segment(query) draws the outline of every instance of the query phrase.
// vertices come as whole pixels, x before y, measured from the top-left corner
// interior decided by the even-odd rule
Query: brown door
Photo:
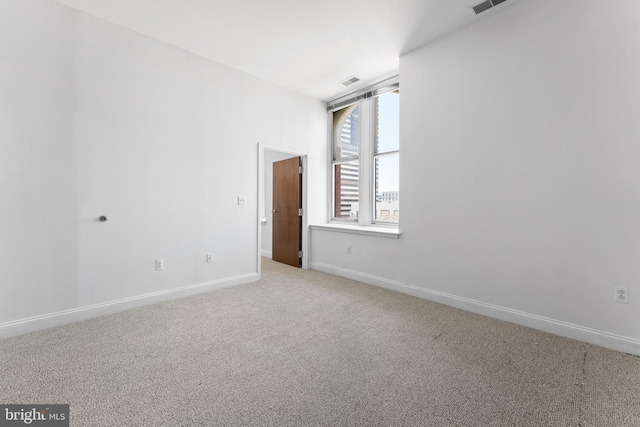
[[[272,220],[273,227],[272,250],[272,260],[298,267],[301,267],[301,259],[300,255],[302,239],[302,219],[299,212],[302,207],[302,176],[300,172],[301,158],[297,157],[273,163],[273,197]]]

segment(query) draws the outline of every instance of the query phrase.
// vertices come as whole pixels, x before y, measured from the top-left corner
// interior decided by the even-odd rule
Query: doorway
[[[307,153],[258,143],[258,210],[257,214],[258,220],[258,243],[256,260],[258,276],[261,277],[261,260],[262,256],[273,258],[272,246],[273,242],[272,236],[273,230],[272,206],[273,188],[273,162],[299,157],[302,166],[301,205],[302,210],[301,225],[301,240],[300,247],[303,255],[300,264],[303,269],[308,268],[308,259],[307,250],[308,246],[307,217]]]

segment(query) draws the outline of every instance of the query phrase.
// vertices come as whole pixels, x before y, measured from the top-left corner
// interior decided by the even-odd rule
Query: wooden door
[[[273,163],[273,194],[272,217],[273,230],[272,243],[272,260],[297,267],[301,267],[302,221],[301,213],[302,203],[302,190],[301,157],[296,157]]]

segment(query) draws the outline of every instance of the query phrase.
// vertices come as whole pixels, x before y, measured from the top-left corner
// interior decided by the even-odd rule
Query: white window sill
[[[329,223],[327,224],[310,225],[311,230],[318,230],[336,232],[371,236],[378,237],[397,239],[400,237],[401,233],[397,227],[387,227],[365,226],[347,224]]]

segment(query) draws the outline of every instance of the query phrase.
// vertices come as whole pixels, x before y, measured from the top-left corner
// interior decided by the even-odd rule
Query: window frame
[[[399,229],[399,222],[376,220],[376,194],[375,163],[377,158],[396,154],[400,157],[400,149],[376,153],[374,148],[376,129],[377,125],[374,106],[375,98],[388,92],[399,91],[399,77],[395,76],[360,91],[346,95],[327,104],[328,120],[328,148],[329,152],[328,197],[328,222],[332,224],[355,225],[362,227],[383,227],[395,229]],[[336,174],[336,165],[350,162],[357,159],[359,170],[358,197],[358,212],[357,219],[335,217],[336,209],[335,204],[337,200],[335,184]],[[342,126],[334,126],[334,113],[357,104],[359,109],[358,152],[357,157],[336,159],[337,136]]]
[[[341,132],[344,123],[354,110],[358,109],[358,117],[361,117],[362,111],[358,102],[355,102],[329,112],[330,140],[331,140],[330,147],[331,153],[330,161],[331,187],[332,185],[330,208],[330,218],[339,222],[345,222],[347,223],[358,222],[358,219],[343,218],[336,218],[335,213],[337,209],[336,202],[335,181],[336,183],[336,166],[356,162],[358,171],[358,203],[360,202],[361,182],[361,173],[360,166],[361,152],[360,148],[361,144],[361,135],[360,120],[358,120],[357,145],[357,151],[355,156],[341,156],[337,159],[337,143],[335,143],[337,135]],[[341,119],[345,120],[334,127],[335,112],[346,110]],[[360,215],[358,210],[358,218]]]
[[[380,151],[376,152],[374,147],[375,141],[375,134],[378,127],[378,117],[375,113],[375,108],[371,108],[371,116],[372,124],[371,131],[373,136],[370,142],[371,147],[370,148],[371,152],[370,156],[371,174],[370,178],[371,186],[371,204],[370,208],[371,214],[371,224],[376,225],[387,225],[396,226],[399,224],[399,220],[395,222],[376,219],[377,205],[376,170],[376,159],[379,158],[390,157],[394,155],[398,155],[398,163],[400,155],[399,140],[398,143],[398,148],[394,150]],[[382,96],[388,93],[397,92],[399,97],[399,86],[395,87],[377,94],[377,96],[373,97],[371,102],[372,106]],[[399,216],[399,205],[397,211]],[[400,190],[398,186],[398,195]]]

